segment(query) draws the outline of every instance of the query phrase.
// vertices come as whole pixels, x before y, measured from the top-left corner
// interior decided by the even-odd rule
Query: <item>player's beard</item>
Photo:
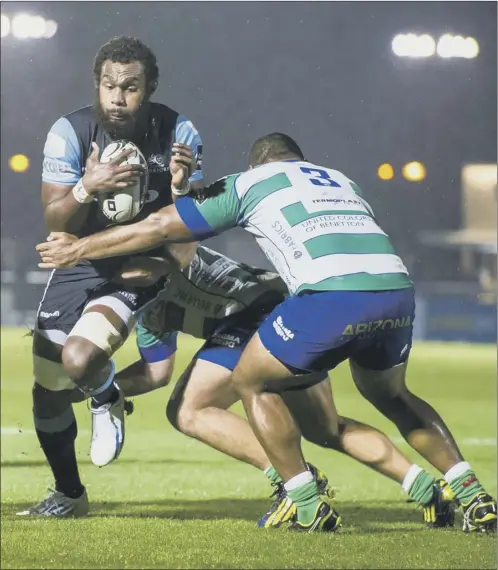
[[[110,136],[114,140],[125,139],[135,142],[139,142],[146,130],[148,113],[148,101],[144,101],[140,106],[136,113],[132,114],[126,114],[126,119],[121,121],[113,120],[109,115],[102,107],[97,94],[93,107],[94,114],[98,122]]]

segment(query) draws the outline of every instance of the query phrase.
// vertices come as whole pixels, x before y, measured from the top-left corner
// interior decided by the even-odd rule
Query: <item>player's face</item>
[[[137,130],[138,124],[143,115],[145,104],[147,100],[147,93],[146,76],[141,62],[120,63],[105,61],[102,67],[100,82],[98,86],[98,110],[99,119],[114,138],[132,138]]]

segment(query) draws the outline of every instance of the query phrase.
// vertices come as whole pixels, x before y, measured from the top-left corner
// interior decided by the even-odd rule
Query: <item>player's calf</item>
[[[76,458],[75,441],[77,434],[77,426],[72,407],[75,392],[79,392],[63,367],[60,361],[62,346],[52,342],[35,332],[33,340],[33,368],[35,381],[32,392],[33,404],[33,416],[37,437],[53,473],[55,484],[55,491],[65,496],[70,500],[76,500],[84,494],[84,488],[80,479]],[[44,505],[40,504],[22,514],[34,514],[34,510],[38,512]]]

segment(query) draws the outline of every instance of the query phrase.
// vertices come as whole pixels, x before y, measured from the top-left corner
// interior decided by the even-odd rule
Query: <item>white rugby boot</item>
[[[62,492],[49,489],[50,494],[39,503],[23,511],[15,513],[20,516],[40,516],[60,518],[73,518],[86,516],[89,512],[89,503],[86,488],[80,497],[74,499],[67,496]]]
[[[125,403],[124,394],[117,384],[115,385],[119,393],[118,399],[114,402],[110,402],[98,407],[92,402],[90,409],[92,416],[92,433],[90,453],[90,457],[93,464],[97,466],[102,467],[117,459],[124,445],[125,431],[124,419],[125,411]]]

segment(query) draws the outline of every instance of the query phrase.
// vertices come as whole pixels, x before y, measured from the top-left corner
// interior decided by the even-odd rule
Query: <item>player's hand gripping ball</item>
[[[136,183],[125,188],[117,189],[108,193],[98,193],[97,199],[101,209],[105,216],[114,223],[121,223],[129,221],[136,217],[144,205],[148,189],[148,168],[147,161],[139,149],[134,143],[124,140],[119,140],[108,145],[101,154],[100,162],[105,163],[110,161],[125,150],[133,150],[119,165],[138,164],[142,166],[144,170],[144,175],[136,178]]]

